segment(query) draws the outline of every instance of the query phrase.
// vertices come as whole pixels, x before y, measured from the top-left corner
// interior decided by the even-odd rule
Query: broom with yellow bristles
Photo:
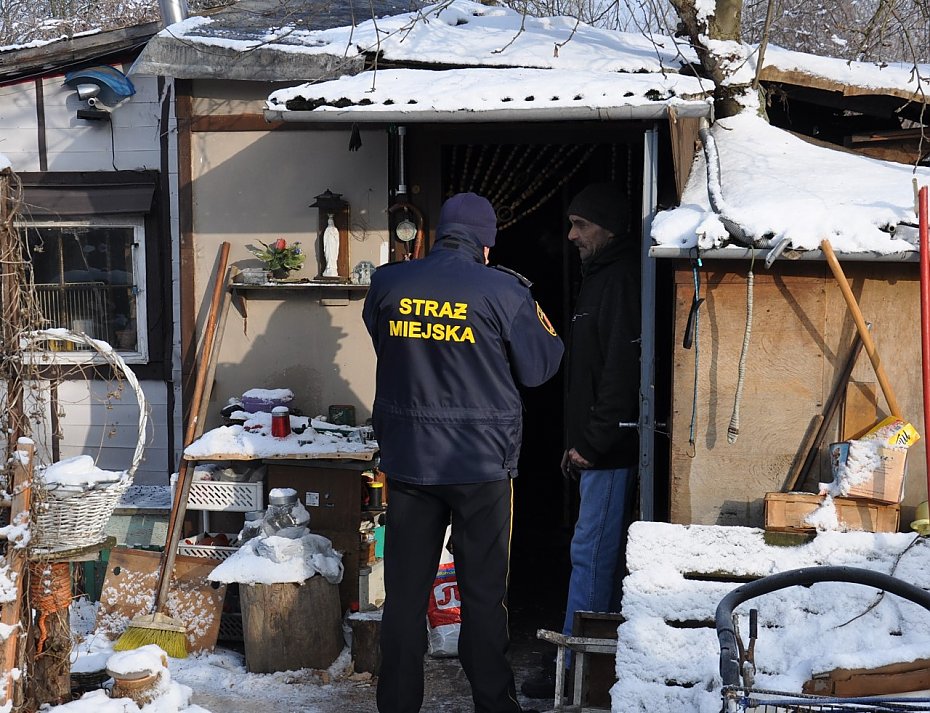
[[[172,658],[184,658],[188,655],[186,629],[186,624],[168,615],[166,611],[169,589],[186,508],[193,472],[186,461],[182,460],[169,525],[164,554],[159,569],[159,576],[153,612],[135,617],[131,620],[127,628],[114,644],[114,650],[119,651],[131,650],[150,644],[157,644]]]
[[[168,595],[193,476],[193,469],[182,454],[177,483],[169,519],[165,548],[160,564],[158,584],[152,613],[134,617],[113,646],[116,651],[132,650],[150,644],[158,644],[170,657],[183,658],[188,654],[185,623],[171,617],[167,612]],[[225,274],[230,244],[223,242],[214,283],[214,289],[191,401],[192,406],[184,438],[184,448],[191,444],[199,434],[202,408],[209,396],[206,387],[208,366],[211,360],[221,303],[224,293],[228,294],[227,284],[219,278]]]

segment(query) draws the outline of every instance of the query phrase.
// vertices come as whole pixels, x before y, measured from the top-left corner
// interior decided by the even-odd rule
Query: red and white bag
[[[456,657],[458,653],[458,641],[461,624],[460,600],[452,554],[444,547],[438,571],[429,600],[427,613],[428,627],[429,654],[434,657]]]

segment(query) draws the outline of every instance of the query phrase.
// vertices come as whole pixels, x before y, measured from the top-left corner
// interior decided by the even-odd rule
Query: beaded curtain
[[[498,218],[498,230],[505,230],[538,210],[572,179],[596,152],[598,157],[609,157],[608,173],[600,180],[631,180],[631,175],[617,176],[619,152],[623,147],[616,145],[544,144],[451,145],[448,157],[445,198],[460,192],[472,192],[485,197],[492,203]],[[628,175],[631,164],[629,147],[625,147],[624,164]]]

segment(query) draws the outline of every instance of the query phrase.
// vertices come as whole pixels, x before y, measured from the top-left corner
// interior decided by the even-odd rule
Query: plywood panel
[[[858,437],[870,428],[878,419],[878,412],[879,388],[877,383],[850,382],[846,390],[842,417],[841,440],[847,440]]]
[[[735,444],[729,444],[726,437],[736,386],[737,367],[746,314],[745,277],[747,262],[708,266],[703,273],[707,301],[701,309],[696,441],[692,450],[689,441],[695,351],[681,348],[681,337],[692,299],[692,275],[687,267],[676,272],[671,471],[671,518],[676,523],[761,525],[761,501],[766,491],[779,491],[812,417],[821,413],[853,340],[856,328],[833,276],[822,263],[776,265],[772,273],[757,265],[753,329],[741,409],[740,434]],[[872,322],[872,334],[892,386],[907,418],[924,434],[921,395],[919,320],[916,315],[920,297],[916,265],[851,263],[844,266],[867,321]],[[925,437],[909,450],[909,470],[901,516],[902,523],[909,523],[917,503],[926,498]],[[864,351],[855,369],[853,379],[869,384],[875,375]],[[808,482],[831,479],[825,450]],[[838,418],[825,441],[840,440]],[[878,417],[886,415],[887,406],[879,393]]]
[[[900,520],[905,528],[914,518],[915,505],[926,498],[926,427],[923,421],[919,303],[919,277],[917,264],[897,265],[846,263],[843,267],[866,321],[872,324],[871,332],[878,353],[904,415],[924,437],[908,450],[908,472]],[[837,333],[852,334],[855,326],[838,286],[832,276],[827,281],[827,319],[828,339],[835,339]],[[860,360],[867,376],[862,381],[875,381],[874,371],[864,352]],[[879,419],[888,415],[888,408],[879,388],[877,403]],[[825,457],[822,471],[827,474]]]
[[[693,294],[689,271],[676,279],[676,335],[674,356],[672,478],[672,522],[712,524],[762,524],[764,492],[781,489],[812,417],[821,410],[824,399],[822,329],[824,318],[824,295],[822,283],[809,279],[785,280],[768,274],[756,276],[753,292],[753,322],[739,414],[739,434],[734,444],[728,442],[727,433],[733,412],[746,317],[747,290],[744,274],[705,273],[705,303],[701,308],[697,349],[683,350],[681,338]],[[692,449],[688,441],[693,404],[696,408],[695,442]],[[697,400],[692,398],[695,353],[699,356]]]

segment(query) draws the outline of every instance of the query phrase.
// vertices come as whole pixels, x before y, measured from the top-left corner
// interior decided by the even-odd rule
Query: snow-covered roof
[[[183,79],[226,79],[256,81],[304,81],[355,73],[363,69],[363,51],[352,41],[353,27],[367,17],[400,13],[417,5],[416,0],[370,0],[362,3],[328,2],[308,2],[298,11],[290,4],[272,0],[241,0],[210,16],[195,16],[167,27],[149,41],[131,70],[131,74],[168,76]]]
[[[124,59],[127,55],[132,56],[139,47],[157,33],[160,24],[154,22],[108,31],[93,30],[51,40],[38,40],[30,43],[0,47],[0,80],[6,81],[46,74],[56,74],[81,64],[102,59]]]
[[[928,102],[925,94],[930,93],[927,78],[930,74],[930,65],[915,65],[911,63],[890,63],[854,62],[832,57],[824,57],[793,51],[770,45],[765,52],[760,80],[782,82],[838,92],[846,96],[887,95],[923,103]]]
[[[441,71],[403,69],[368,72],[332,81],[277,90],[267,100],[268,118],[330,121],[349,112],[353,121],[378,120],[435,121],[447,116],[456,121],[486,121],[506,115],[520,119],[653,118],[665,115],[669,106],[676,106],[682,114],[707,115],[709,105],[696,78],[676,74],[593,72],[576,69],[510,69],[472,68]]]
[[[679,72],[686,63],[697,60],[691,48],[668,37],[647,37],[641,34],[602,30],[566,17],[532,18],[505,7],[489,7],[470,0],[456,0],[421,11],[363,23],[351,35],[357,49],[369,52],[376,48],[382,63],[415,65],[414,69],[378,69],[321,83],[312,82],[273,93],[268,101],[269,118],[300,121],[328,120],[350,115],[353,121],[436,120],[451,114],[459,121],[516,117],[522,119],[651,118],[664,115],[672,104],[683,114],[708,115],[710,83]],[[326,34],[336,42],[339,29]]]
[[[876,256],[916,252],[917,238],[913,178],[922,186],[930,184],[930,170],[870,158],[849,152],[811,144],[754,116],[742,115],[717,121],[711,131],[719,162],[711,173],[719,177],[723,214],[746,232],[760,248],[771,248],[787,238],[789,250],[817,251],[823,238],[829,238],[836,252]],[[699,154],[678,208],[658,213],[652,225],[653,255],[678,255],[697,245],[702,251],[726,245],[730,238],[720,217],[712,210],[707,190],[708,174],[705,158]],[[734,256],[746,252],[732,245]]]

